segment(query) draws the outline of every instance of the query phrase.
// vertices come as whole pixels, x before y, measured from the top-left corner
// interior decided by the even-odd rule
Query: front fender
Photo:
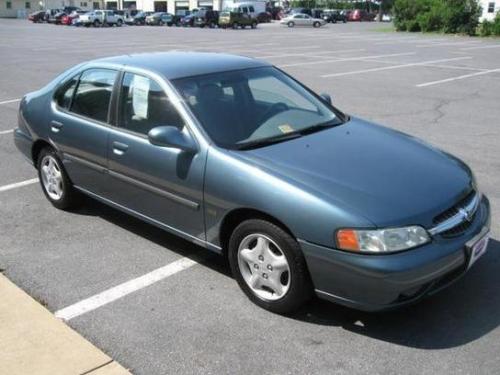
[[[207,241],[219,246],[221,245],[219,236],[221,223],[228,213],[239,208],[247,208],[263,212],[273,217],[284,224],[296,238],[326,246],[334,246],[334,230],[340,227],[368,227],[374,224],[341,204],[334,204],[319,195],[307,190],[301,185],[285,179],[237,157],[226,151],[215,148],[210,148],[207,160],[205,180],[205,213]]]

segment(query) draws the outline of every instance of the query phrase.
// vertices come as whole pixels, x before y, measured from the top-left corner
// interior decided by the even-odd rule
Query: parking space
[[[0,172],[0,268],[8,277],[105,352],[136,374],[202,373],[206,374],[265,373],[329,374],[336,373],[498,373],[500,366],[500,318],[499,271],[500,221],[500,40],[384,32],[376,23],[337,24],[318,29],[286,28],[274,23],[261,25],[255,30],[231,30],[160,27],[81,28],[28,23],[20,20],[0,20]],[[86,60],[119,54],[167,50],[215,51],[248,55],[270,61],[317,91],[331,93],[334,104],[346,112],[412,134],[465,160],[475,172],[481,189],[489,196],[492,207],[492,238],[488,252],[466,276],[449,289],[417,305],[389,313],[367,314],[314,300],[293,316],[283,317],[261,310],[248,301],[230,275],[224,259],[88,198],[82,208],[72,212],[58,211],[48,203],[36,181],[36,171],[25,161],[12,142],[12,130],[16,125],[19,100],[23,94],[41,87],[65,69]]]

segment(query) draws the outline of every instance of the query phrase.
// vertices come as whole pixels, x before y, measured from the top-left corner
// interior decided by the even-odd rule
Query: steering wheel
[[[270,118],[274,115],[281,112],[285,111],[289,109],[288,105],[282,102],[277,102],[270,106],[260,117],[259,122],[264,122],[264,120],[266,120]]]

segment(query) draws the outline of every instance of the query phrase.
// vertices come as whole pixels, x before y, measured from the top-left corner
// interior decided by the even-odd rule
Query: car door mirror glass
[[[150,143],[156,146],[174,148],[179,149],[186,152],[195,153],[197,149],[194,141],[191,136],[185,134],[178,128],[174,126],[159,126],[155,127],[148,132],[148,139]]]
[[[332,98],[329,94],[325,93],[321,93],[320,96],[323,100],[325,102],[330,105],[332,105]]]

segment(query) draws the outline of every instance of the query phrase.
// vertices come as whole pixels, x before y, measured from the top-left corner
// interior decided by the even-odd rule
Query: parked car
[[[324,20],[328,23],[333,23],[342,22],[346,24],[347,20],[346,16],[339,11],[337,10],[326,10],[323,12],[322,19]]]
[[[146,19],[146,24],[152,26],[152,25],[161,26],[165,25],[165,23],[162,19],[163,16],[167,14],[166,12],[156,12],[152,14],[147,16]]]
[[[326,20],[311,17],[307,14],[301,13],[297,13],[289,15],[280,21],[281,24],[286,25],[291,28],[297,26],[312,26],[318,28],[326,24]]]
[[[34,22],[32,23],[44,22],[44,20],[46,12],[42,10],[43,11],[38,11],[34,12],[29,15],[28,20]]]
[[[257,15],[257,19],[258,23],[270,23],[273,18],[272,14],[268,12],[262,12]]]
[[[212,10],[208,9],[203,11],[201,10],[196,13],[194,17],[194,25],[202,28],[206,26],[211,28],[215,28],[219,23],[219,12],[215,10]]]
[[[126,25],[133,25],[134,23],[134,17],[140,12],[141,12],[140,10],[130,9],[129,10],[125,10],[123,16],[123,20]]]
[[[91,25],[95,27],[104,26],[112,26],[114,25],[119,27],[123,25],[124,21],[122,16],[114,11],[110,10],[94,10],[79,16],[79,23],[87,27]]]
[[[60,9],[47,9],[45,13],[44,20],[45,22],[50,23],[55,23],[55,18],[56,14],[58,14],[63,11]]]
[[[76,24],[79,18],[79,16],[86,13],[86,11],[81,10],[77,10],[75,11],[74,11],[69,14],[63,16],[61,20],[62,25],[66,25],[70,26]]]
[[[375,15],[368,12],[364,10],[362,10],[356,9],[358,10],[353,10],[349,15],[348,21],[357,21],[359,22],[364,21],[373,21],[375,17]]]
[[[133,17],[132,25],[133,24],[137,26],[144,25],[146,24],[146,17],[147,17],[155,12],[146,11],[142,11],[138,13]]]
[[[312,12],[310,8],[298,7],[300,8],[291,8],[289,11],[288,15],[299,14],[307,14],[311,16],[312,16]]]
[[[194,27],[195,15],[197,11],[198,10],[196,10],[191,13],[185,15],[180,18],[179,25],[185,27]]]
[[[271,64],[250,58],[216,53],[172,52],[121,56],[96,60],[71,68],[42,89],[26,94],[20,102],[17,128],[13,138],[18,149],[37,168],[41,189],[50,203],[60,209],[69,209],[79,203],[80,192],[226,257],[236,281],[251,300],[264,309],[286,314],[300,307],[312,295],[362,310],[382,310],[412,303],[447,286],[465,273],[486,252],[490,222],[489,200],[479,189],[470,168],[458,159],[408,135],[343,113],[332,105],[328,94],[318,95]]]
[[[67,15],[66,11],[60,11],[53,16],[52,23],[58,25],[62,24],[62,21],[63,17]]]
[[[242,4],[236,7],[227,9],[220,14],[219,21],[219,27],[225,28],[232,27],[233,29],[242,28],[249,26],[253,29],[257,27],[258,21],[254,9],[252,5]]]
[[[166,13],[162,16],[162,20],[165,25],[170,26],[180,26],[180,21],[182,17],[178,15],[175,15],[170,13]]]

